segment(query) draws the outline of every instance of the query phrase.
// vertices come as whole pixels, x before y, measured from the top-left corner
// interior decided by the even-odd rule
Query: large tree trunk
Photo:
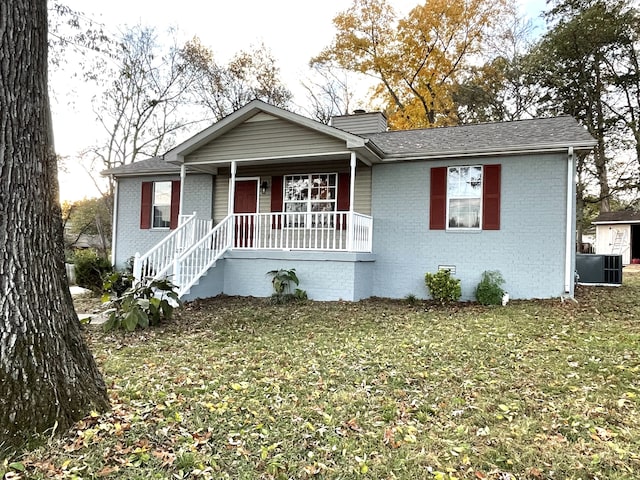
[[[0,363],[0,450],[18,446],[34,434],[54,429],[63,432],[92,409],[105,410],[109,405],[104,382],[92,356],[83,340],[68,288],[64,264],[62,226],[47,86],[47,0],[1,0],[0,5]]]
[[[600,189],[600,213],[610,212],[610,189],[608,183],[608,165],[605,142],[604,138],[605,134],[605,120],[603,110],[603,97],[605,93],[605,88],[602,83],[600,64],[602,60],[600,55],[598,55],[599,61],[594,62],[594,71],[596,79],[596,89],[595,108],[597,135],[597,144],[594,153],[596,172]]]

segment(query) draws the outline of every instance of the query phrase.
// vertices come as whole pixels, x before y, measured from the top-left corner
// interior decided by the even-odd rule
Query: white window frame
[[[151,208],[151,225],[152,229],[159,230],[166,230],[170,229],[171,223],[171,205],[172,183],[171,181],[154,181],[153,186]],[[169,188],[169,199],[168,204],[162,203],[156,203],[156,189],[159,184],[168,184]],[[168,222],[166,226],[156,226],[156,207],[168,207],[168,218],[164,221]]]
[[[283,213],[299,213],[301,217],[294,220],[292,215],[287,215],[287,220],[285,223],[285,228],[319,228],[334,229],[336,224],[335,217],[337,210],[338,180],[338,175],[336,172],[308,173],[283,175]],[[295,177],[307,177],[308,193],[306,198],[302,199],[288,199],[287,193],[289,180]],[[322,188],[313,186],[314,177],[326,177],[330,181],[326,188],[329,193],[333,187],[334,194],[332,198],[328,199],[316,198],[312,197],[311,190]],[[298,212],[287,211],[287,204],[301,204],[306,203],[306,210]],[[324,204],[334,207],[329,210],[313,211],[313,205]],[[331,175],[334,179],[334,184],[331,186]]]
[[[482,231],[483,193],[484,171],[483,165],[461,165],[459,166],[451,166],[447,167],[446,187],[446,230],[453,231]],[[463,200],[476,199],[476,197],[479,201],[478,222],[478,226],[466,227],[450,226],[450,204],[452,200]],[[472,169],[476,168],[480,170],[480,187],[478,192],[478,196],[460,195],[452,195],[450,192],[450,180],[452,177],[451,170],[464,169]]]

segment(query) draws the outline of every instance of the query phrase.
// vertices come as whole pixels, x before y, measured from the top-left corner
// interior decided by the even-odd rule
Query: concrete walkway
[[[86,289],[82,287],[75,285],[71,285],[69,288],[70,292],[72,296],[88,294],[91,293],[91,290]]]
[[[78,318],[81,322],[86,319],[90,319],[89,325],[99,325],[104,324],[107,320],[107,316],[102,313],[92,314],[94,313],[83,313],[77,312]],[[76,296],[90,294],[92,291],[75,285],[71,285],[69,289],[72,296]]]

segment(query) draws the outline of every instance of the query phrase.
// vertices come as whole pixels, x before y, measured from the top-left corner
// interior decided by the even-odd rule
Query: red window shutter
[[[336,204],[337,211],[349,211],[350,207],[350,173],[339,173],[338,176],[337,195],[337,199]]]
[[[271,180],[271,212],[282,212],[283,206],[283,176],[273,176]]]
[[[178,225],[180,205],[180,181],[172,181],[171,194],[170,220],[170,229],[177,229]]]
[[[151,229],[151,214],[152,204],[153,186],[153,182],[142,182],[141,202],[140,225],[140,229]]]
[[[338,212],[347,212],[350,208],[350,173],[339,173],[338,176],[337,191],[336,208]],[[342,215],[338,215],[337,222],[337,228],[340,229],[345,230],[347,226],[347,221],[346,217]],[[340,221],[345,217],[343,222]]]
[[[446,210],[447,174],[447,167],[431,167],[430,190],[430,219],[429,228],[433,230],[441,230],[446,229]]]
[[[283,212],[283,176],[273,176],[271,180],[271,212]],[[276,221],[274,217],[272,228],[276,229],[280,229],[282,226],[280,221]]]
[[[484,165],[483,170],[483,230],[500,230],[500,202],[501,180],[501,164],[494,165]]]

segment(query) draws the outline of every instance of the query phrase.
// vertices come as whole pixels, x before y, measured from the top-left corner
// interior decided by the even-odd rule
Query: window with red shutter
[[[500,223],[501,165],[442,167],[431,167],[430,198],[430,229],[437,230],[447,229],[456,230],[500,230]]]
[[[158,182],[142,182],[140,221],[140,229],[161,228],[166,228],[175,229],[178,225],[180,194],[180,181],[162,181]]]

